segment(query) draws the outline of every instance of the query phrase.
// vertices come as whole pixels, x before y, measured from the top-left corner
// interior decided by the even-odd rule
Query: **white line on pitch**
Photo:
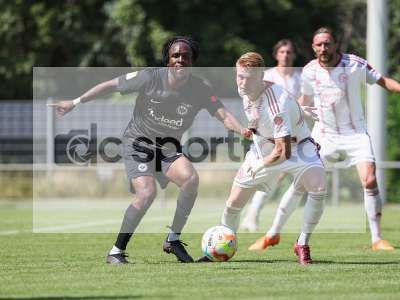
[[[106,220],[108,221],[89,222],[73,224],[58,226],[41,227],[33,229],[33,233],[39,233],[48,232],[61,231],[69,229],[76,229],[80,228],[91,227],[100,225],[104,225],[117,224],[121,222],[120,220]]]

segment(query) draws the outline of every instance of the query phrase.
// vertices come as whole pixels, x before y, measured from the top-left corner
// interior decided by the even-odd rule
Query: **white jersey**
[[[342,54],[337,66],[330,68],[323,68],[319,63],[317,59],[313,60],[303,68],[302,77],[302,85],[301,92],[305,95],[312,95],[314,100],[314,104],[318,109],[318,114],[320,121],[315,123],[314,130],[319,131],[322,135],[327,134],[342,134],[365,133],[367,129],[361,99],[361,85],[366,82],[370,84],[376,83],[381,77],[379,73],[367,63],[367,61],[355,55],[349,54]]]
[[[276,84],[281,86],[293,99],[298,100],[301,95],[301,71],[297,68],[293,68],[293,72],[291,76],[287,78],[281,75],[276,67],[269,69],[264,72],[264,80],[273,82]]]
[[[267,87],[256,101],[250,101],[246,95],[243,96],[243,105],[246,116],[250,124],[254,124],[257,128],[257,130],[262,137],[269,139],[275,139],[290,135],[293,138],[298,142],[310,136],[310,132],[303,116],[302,110],[297,101],[293,99],[277,84],[272,84],[271,86]],[[263,155],[269,154],[272,149],[270,148],[263,151]]]

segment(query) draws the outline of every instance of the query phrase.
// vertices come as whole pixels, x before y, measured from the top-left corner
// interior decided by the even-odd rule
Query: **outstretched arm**
[[[281,163],[291,158],[291,136],[289,135],[284,137],[274,139],[275,143],[275,146],[271,153],[263,158],[252,162],[251,166],[249,167],[248,171],[251,175],[254,178],[258,172],[262,170],[263,168],[273,166]]]
[[[389,91],[393,92],[400,93],[400,83],[393,79],[388,77],[382,76],[377,82],[379,85]]]
[[[81,102],[84,103],[94,99],[111,93],[115,91],[118,85],[118,78],[117,78],[101,83],[95,86],[86,92],[81,96],[73,100],[62,101],[52,104],[47,104],[50,106],[54,106],[56,109],[58,115],[62,116],[71,111],[72,111],[75,106]]]
[[[215,116],[216,118],[222,122],[227,129],[232,130],[246,137],[246,138],[250,138],[252,134],[251,130],[247,128],[243,128],[240,123],[237,119],[236,117],[223,107],[221,107],[216,111]]]

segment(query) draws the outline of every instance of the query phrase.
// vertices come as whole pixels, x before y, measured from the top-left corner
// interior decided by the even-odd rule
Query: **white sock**
[[[285,224],[290,216],[298,205],[304,194],[303,192],[296,191],[292,184],[288,189],[283,196],[281,200],[274,219],[273,224],[266,234],[268,236],[274,236],[282,231],[282,229]]]
[[[221,219],[221,224],[231,229],[235,232],[237,232],[239,225],[240,219],[240,215],[242,208],[230,206],[225,206]]]
[[[179,240],[180,234],[178,234],[174,232],[171,229],[170,231],[167,238],[168,241],[174,241]]]
[[[266,202],[268,198],[268,196],[273,194],[273,191],[272,191],[268,194],[264,192],[258,191],[254,194],[249,207],[250,210],[256,213],[256,216],[258,216],[261,210]]]
[[[299,237],[297,241],[297,244],[300,245],[308,245],[310,237],[311,237],[311,233],[304,233],[302,232]]]
[[[311,235],[319,221],[323,213],[324,209],[324,200],[326,193],[322,192],[314,193],[316,192],[309,192],[308,195],[307,201],[305,205],[303,218],[302,231],[298,240],[298,245],[307,245],[309,241]]]
[[[381,230],[380,225],[382,209],[382,202],[380,197],[378,188],[373,189],[364,189],[364,199],[365,209],[368,217],[369,225],[371,233],[371,238],[373,243],[381,239]]]
[[[114,245],[111,250],[110,249],[109,255],[113,255],[122,253],[125,251],[123,251]]]

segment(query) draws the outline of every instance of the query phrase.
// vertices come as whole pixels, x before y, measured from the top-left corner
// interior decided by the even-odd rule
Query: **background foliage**
[[[174,34],[189,35],[198,40],[201,46],[201,55],[198,62],[198,66],[231,66],[237,57],[245,51],[254,50],[263,54],[268,64],[272,65],[271,49],[276,41],[282,38],[292,38],[298,46],[297,66],[302,66],[313,57],[310,45],[313,31],[320,26],[329,25],[339,32],[342,50],[365,56],[366,8],[366,1],[354,0],[247,0],[239,1],[217,0],[168,1],[150,0],[104,0],[30,1],[18,0],[12,1],[0,0],[0,78],[2,85],[0,92],[0,99],[32,99],[32,66],[155,66],[161,64],[161,47],[166,38]],[[399,80],[400,76],[400,51],[400,0],[390,0],[390,30],[388,42],[389,52],[389,74]],[[398,95],[390,95],[388,103],[388,160],[400,160],[400,133],[399,129],[400,107]],[[389,171],[389,194],[393,200],[399,192],[394,189],[398,171]]]

